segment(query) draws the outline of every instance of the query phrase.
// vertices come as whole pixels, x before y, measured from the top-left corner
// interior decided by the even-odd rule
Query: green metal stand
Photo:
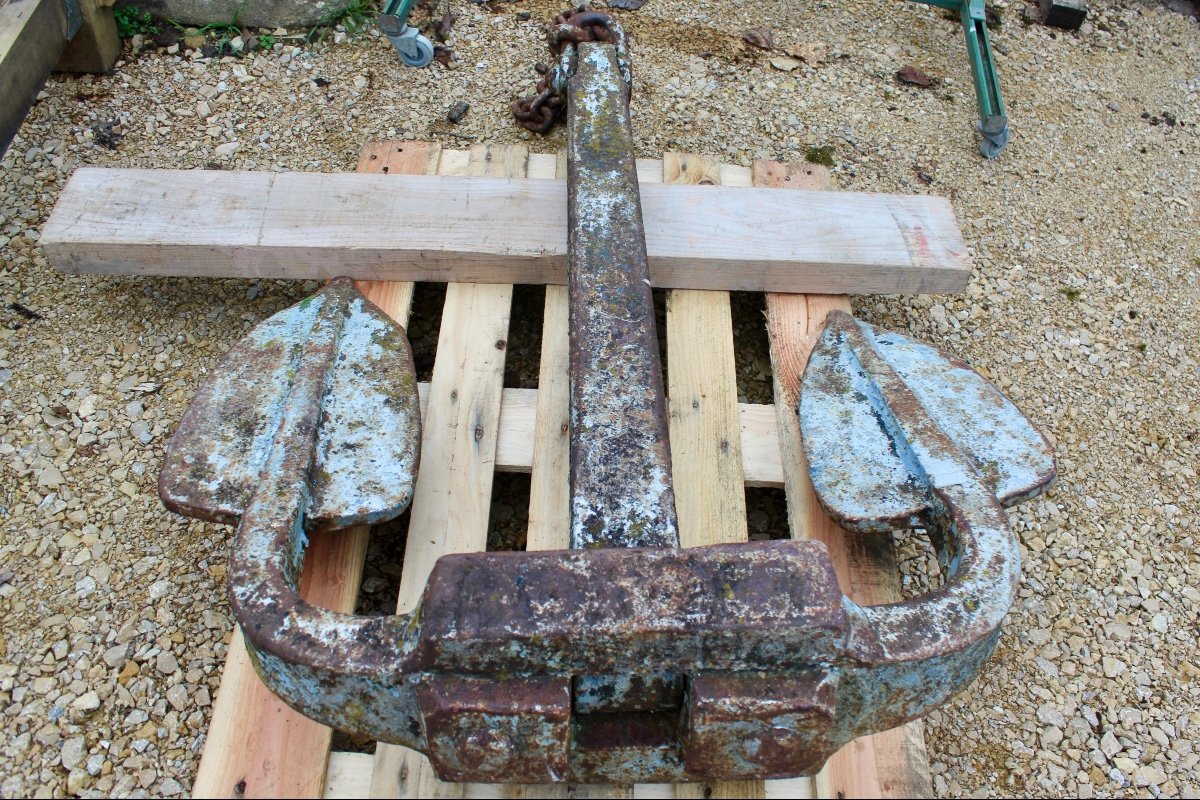
[[[980,144],[980,152],[988,159],[995,158],[1009,141],[1009,129],[987,31],[984,0],[914,0],[930,5],[958,12],[963,26],[972,71],[980,117],[978,129],[983,138]]]

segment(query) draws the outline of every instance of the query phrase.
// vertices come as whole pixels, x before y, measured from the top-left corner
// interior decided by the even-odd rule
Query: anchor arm
[[[360,731],[413,747],[419,746],[419,718],[411,685],[379,679],[381,675],[400,675],[411,670],[411,654],[416,645],[410,615],[372,618],[337,613],[307,604],[299,595],[299,580],[307,538],[305,529],[322,420],[331,412],[321,404],[334,374],[345,317],[335,303],[325,303],[317,310],[305,347],[290,371],[293,376],[258,484],[241,515],[229,562],[229,601],[242,630],[251,659],[264,684],[294,708],[334,728]]]
[[[1042,439],[1002,396],[972,372],[947,370],[939,390],[966,405],[963,417],[974,415],[981,430],[1025,427],[1012,436],[1010,475],[986,478],[977,465],[983,445],[969,440],[964,444],[940,425],[926,406],[923,383],[917,365],[929,360],[927,346],[910,347],[900,336],[876,334],[846,314],[835,311],[809,361],[800,411],[806,447],[821,505],[842,527],[867,533],[887,530],[902,517],[928,530],[944,572],[944,585],[907,602],[865,607],[846,600],[851,625],[846,654],[851,665],[840,687],[843,698],[855,698],[838,706],[850,712],[838,722],[857,731],[884,729],[918,718],[950,698],[972,680],[995,648],[1003,619],[1016,597],[1021,572],[1019,548],[997,493],[1011,502],[1042,492],[1054,478],[1054,464]],[[902,512],[889,519],[861,511],[877,508],[879,483],[864,473],[889,469],[888,482],[902,484],[912,495],[893,499]],[[891,464],[862,463],[852,444],[862,436],[880,436],[895,457]],[[831,435],[850,440],[849,464],[828,465]],[[923,509],[902,502],[920,497]],[[952,423],[947,428],[962,436]],[[866,446],[878,451],[877,441]]]

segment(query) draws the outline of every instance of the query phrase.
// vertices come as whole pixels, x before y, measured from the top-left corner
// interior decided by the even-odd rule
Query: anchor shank
[[[571,412],[570,419],[571,547],[679,547],[663,386],[629,113],[629,88],[621,72],[615,46],[598,42],[581,42],[567,92],[569,179],[569,227],[568,242]]]

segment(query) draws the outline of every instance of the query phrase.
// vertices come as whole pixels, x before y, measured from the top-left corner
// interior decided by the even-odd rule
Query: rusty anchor
[[[455,554],[440,559],[413,614],[365,618],[306,605],[296,590],[308,534],[395,517],[410,501],[421,440],[415,378],[405,334],[342,279],[262,323],[232,350],[189,407],[168,447],[159,487],[164,502],[177,512],[238,525],[231,558],[229,596],[259,676],[284,701],[322,723],[424,751],[444,780],[490,782],[674,782],[785,777],[813,773],[848,740],[918,718],[967,685],[992,653],[1021,572],[1017,546],[1002,508],[1042,492],[1055,477],[1054,459],[1043,436],[984,377],[933,347],[834,313],[809,361],[798,410],[812,480],[822,505],[845,527],[866,536],[909,526],[927,529],[945,573],[941,587],[905,603],[863,608],[842,595],[826,548],[812,541],[778,541],[679,549],[663,398],[628,112],[630,75],[624,35],[611,17],[584,9],[565,16],[553,32],[563,49],[549,83],[566,98],[570,142],[571,460],[571,551]]]

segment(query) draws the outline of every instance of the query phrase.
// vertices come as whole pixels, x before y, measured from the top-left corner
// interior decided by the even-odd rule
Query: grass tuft
[[[353,37],[362,32],[376,17],[377,11],[374,0],[350,0],[346,4],[335,7],[326,12],[309,32],[306,38],[308,42],[321,41],[337,26],[341,25],[349,37]]]
[[[160,27],[155,23],[154,18],[150,12],[133,6],[120,6],[113,9],[118,35],[123,39],[128,39],[140,34],[146,36],[160,34]]]

